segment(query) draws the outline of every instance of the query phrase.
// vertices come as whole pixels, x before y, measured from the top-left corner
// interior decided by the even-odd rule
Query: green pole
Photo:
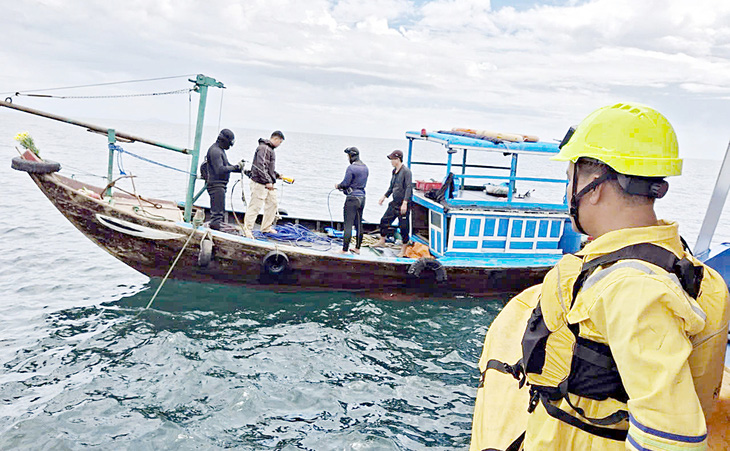
[[[197,176],[200,147],[201,144],[208,87],[210,86],[214,87],[225,88],[223,84],[210,77],[199,74],[193,82],[196,84],[194,89],[198,92],[200,96],[194,144],[191,154],[191,164],[185,203],[184,218],[185,222],[190,222],[192,215],[192,207],[194,200],[195,183]]]
[[[115,129],[108,129],[107,131],[109,147],[108,172],[107,178],[108,180],[108,184],[111,185],[113,179],[113,169],[114,155],[114,151],[111,145],[116,143],[116,136]],[[112,188],[110,186],[104,194],[104,196],[111,196]]]

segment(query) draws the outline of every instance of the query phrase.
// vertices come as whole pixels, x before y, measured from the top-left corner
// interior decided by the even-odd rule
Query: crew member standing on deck
[[[241,172],[242,164],[230,165],[225,151],[232,147],[235,140],[233,132],[228,129],[222,129],[219,134],[216,141],[208,150],[205,163],[207,175],[204,174],[207,184],[206,188],[210,198],[211,212],[211,220],[209,224],[210,229],[220,230],[224,217],[225,198],[230,172]]]
[[[282,132],[277,130],[272,133],[270,139],[259,139],[259,144],[255,152],[252,164],[250,186],[251,198],[244,219],[244,233],[246,237],[253,238],[252,232],[257,217],[263,205],[264,212],[260,231],[265,234],[273,231],[272,227],[278,210],[278,200],[277,191],[275,186],[276,180],[281,178],[280,174],[275,171],[275,149],[281,145],[285,138]]]
[[[355,226],[357,232],[356,239],[356,244],[353,252],[359,255],[363,236],[362,220],[365,203],[365,189],[369,173],[367,166],[359,159],[359,150],[355,147],[348,147],[344,151],[348,156],[350,163],[346,171],[343,181],[335,185],[335,188],[341,190],[346,194],[346,198],[344,206],[344,232],[342,253],[348,252],[349,247],[352,235],[352,227]]]
[[[518,353],[503,363],[488,354],[487,344],[479,364],[482,375],[473,420],[471,449],[502,448],[516,437],[500,437],[489,417],[493,412],[510,419],[510,407],[498,405],[510,394],[488,381],[501,373],[513,379],[515,390],[524,386],[524,402],[518,413],[531,412],[522,425],[523,433],[509,449],[516,449],[521,440],[526,450],[647,450],[670,451],[707,449],[706,419],[712,412],[722,379],[729,311],[727,284],[717,272],[694,258],[682,240],[677,223],[657,219],[654,209],[655,200],[663,197],[669,186],[663,178],[682,174],[676,135],[669,121],[656,110],[640,104],[620,103],[597,109],[566,135],[554,160],[567,162],[567,196],[573,229],[596,238],[576,254],[566,254],[546,276],[541,285],[530,288],[508,303],[503,312],[522,310],[525,316],[508,326],[524,330]],[[511,343],[500,343],[503,349]]]
[[[379,201],[380,206],[392,194],[393,197],[386,210],[380,222],[380,239],[375,246],[384,246],[386,237],[394,220],[398,218],[398,225],[402,238],[402,248],[400,254],[403,255],[405,251],[410,238],[410,214],[412,194],[412,178],[410,169],[403,162],[403,152],[399,150],[395,150],[386,157],[391,161],[393,168],[392,176],[389,188],[385,194]]]

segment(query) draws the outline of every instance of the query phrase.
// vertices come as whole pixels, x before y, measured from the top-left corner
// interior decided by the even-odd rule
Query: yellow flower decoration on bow
[[[39,156],[39,150],[36,146],[34,142],[32,137],[30,136],[28,132],[23,132],[16,135],[14,139],[19,142],[22,147],[33,152],[37,156]]]

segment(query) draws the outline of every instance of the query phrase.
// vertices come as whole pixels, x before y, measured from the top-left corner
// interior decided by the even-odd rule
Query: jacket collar
[[[652,243],[660,246],[672,251],[676,254],[681,255],[683,249],[678,230],[678,224],[675,222],[660,220],[656,226],[629,228],[612,231],[605,234],[597,238],[592,242],[588,244],[580,251],[576,253],[577,256],[584,257],[589,261],[596,257],[610,253],[627,246],[642,243]]]

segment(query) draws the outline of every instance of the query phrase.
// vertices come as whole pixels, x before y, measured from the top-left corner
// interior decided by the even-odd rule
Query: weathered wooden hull
[[[82,186],[100,192],[100,188],[94,188],[56,174],[29,174],[56,207],[76,228],[102,248],[124,263],[150,277],[160,278],[165,275],[192,233],[194,234],[168,277],[175,279],[210,283],[253,286],[284,291],[320,290],[341,290],[365,292],[377,297],[416,298],[426,295],[441,297],[459,295],[484,296],[505,295],[518,292],[527,287],[541,281],[550,266],[532,267],[479,267],[461,266],[447,267],[447,281],[438,283],[431,278],[418,279],[408,275],[408,269],[416,260],[399,258],[370,259],[352,255],[338,255],[289,246],[276,245],[220,232],[211,232],[214,245],[213,258],[205,268],[198,265],[201,239],[208,230],[203,228],[194,231],[191,225],[177,221],[157,221],[129,212],[83,194],[79,190]],[[264,270],[263,260],[273,249],[285,253],[289,260],[289,270],[281,275],[272,276]],[[168,238],[152,239],[123,233],[125,223],[156,232]],[[108,226],[110,219],[123,224],[115,230]],[[106,225],[100,218],[107,218]]]

